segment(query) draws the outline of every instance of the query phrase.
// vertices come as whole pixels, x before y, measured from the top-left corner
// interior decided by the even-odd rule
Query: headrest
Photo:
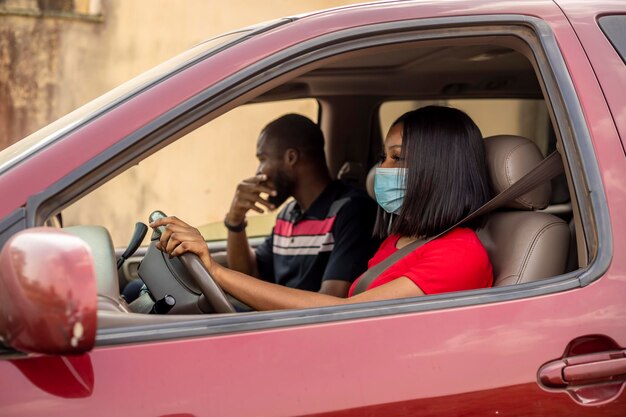
[[[365,178],[365,170],[362,164],[358,162],[346,161],[341,167],[337,174],[337,179],[341,180],[346,183],[355,187],[362,188]]]
[[[509,135],[498,135],[485,138],[485,145],[487,169],[493,195],[498,194],[518,180],[535,167],[544,159],[535,143],[524,137]],[[550,203],[551,189],[550,182],[546,182],[513,201],[507,203],[505,207],[526,210],[543,209]]]
[[[114,299],[118,299],[120,294],[117,268],[115,260],[115,253],[109,232],[103,226],[78,225],[78,226],[65,227],[63,230],[80,238],[87,243],[90,248],[93,255],[97,284],[97,290],[99,295],[104,295]]]
[[[374,188],[374,180],[376,169],[379,165],[377,162],[371,169],[370,169],[367,175],[365,184],[367,192],[372,199],[376,200]]]

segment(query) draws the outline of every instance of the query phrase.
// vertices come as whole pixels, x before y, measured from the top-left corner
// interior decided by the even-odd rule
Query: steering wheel
[[[217,313],[234,313],[236,310],[223,291],[218,285],[210,274],[206,269],[197,255],[190,253],[186,253],[180,256],[180,260],[194,280],[213,309]]]
[[[193,280],[208,302],[214,312],[219,313],[232,313],[236,312],[235,308],[227,298],[225,294],[206,269],[198,256],[192,253],[184,253],[178,257],[188,274]],[[154,230],[151,240],[154,241],[160,239],[161,233],[165,231],[165,226],[161,226]],[[151,223],[159,219],[167,216],[161,211],[154,211],[149,218]],[[178,283],[184,286],[184,283]]]

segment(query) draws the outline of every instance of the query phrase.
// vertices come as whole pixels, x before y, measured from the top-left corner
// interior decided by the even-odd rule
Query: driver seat
[[[554,215],[537,211],[549,205],[551,193],[551,184],[547,182],[524,195],[506,204],[504,208],[487,214],[486,225],[477,233],[488,253],[493,267],[494,286],[503,286],[536,281],[565,273],[570,243],[570,232],[567,223]],[[491,136],[485,139],[486,162],[493,196],[498,194],[515,182],[540,163],[543,157],[535,143],[524,137],[509,135]]]
[[[83,225],[79,226],[64,227],[64,231],[80,238],[87,243],[91,250],[93,256],[97,283],[98,311],[129,312],[128,305],[120,296],[118,276],[115,260],[115,253],[109,232],[103,226],[92,226]]]

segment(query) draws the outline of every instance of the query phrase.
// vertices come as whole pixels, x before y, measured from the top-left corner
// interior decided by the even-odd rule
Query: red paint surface
[[[366,320],[157,343],[96,349],[89,354],[94,368],[94,390],[90,397],[69,401],[32,388],[31,382],[9,365],[0,367],[0,415],[23,416],[39,415],[45,411],[49,415],[79,416],[87,410],[97,410],[105,405],[109,415],[125,415],[125,410],[134,410],[132,415],[143,416],[184,412],[196,415],[234,416],[293,415],[313,414],[357,408],[361,410],[385,408],[392,415],[402,415],[407,405],[424,405],[434,398],[431,415],[455,415],[455,411],[500,411],[500,415],[515,415],[518,408],[538,416],[545,408],[557,410],[563,415],[615,415],[615,408],[586,408],[578,405],[565,394],[545,392],[536,384],[536,372],[546,361],[561,357],[568,341],[590,332],[612,335],[622,347],[626,344],[624,325],[626,318],[623,306],[624,280],[607,278],[584,289],[512,302]],[[445,401],[446,397],[467,400],[463,403]],[[509,397],[496,395],[511,391],[518,395]],[[589,306],[599,304],[606,306],[592,310]],[[494,400],[487,404],[480,400],[490,397]],[[622,397],[615,406],[625,404]]]
[[[44,392],[48,393],[61,398],[79,398],[88,397],[92,394],[94,385],[94,374],[91,359],[86,355],[79,356],[45,356],[29,358],[28,360],[19,360],[10,361],[21,373],[31,383]]]
[[[94,344],[96,329],[96,279],[91,252],[82,240],[59,230],[48,228],[36,228],[23,231],[13,236],[4,246],[0,255],[0,273],[2,277],[0,292],[0,333],[5,340],[20,351],[46,353],[84,352],[90,350]],[[75,333],[75,325],[83,328],[80,333]]]
[[[624,93],[626,89],[626,71],[625,64],[598,26],[598,20],[601,16],[610,15],[623,15],[625,11],[625,5],[623,1],[612,1],[599,4],[583,0],[565,1],[559,0],[557,2],[566,14],[583,46],[599,82],[611,110],[611,114],[623,142],[626,143],[626,97]]]

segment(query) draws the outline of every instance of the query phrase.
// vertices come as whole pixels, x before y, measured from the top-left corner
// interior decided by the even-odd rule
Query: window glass
[[[208,240],[224,239],[227,234],[222,222],[231,202],[237,184],[242,180],[254,175],[257,167],[256,142],[261,129],[271,121],[287,113],[298,113],[308,117],[317,123],[318,105],[314,99],[305,99],[252,104],[241,106],[197,129],[129,169],[63,211],[64,225],[89,224],[102,225],[110,231],[115,246],[126,246],[130,239],[136,221],[146,222],[151,211],[159,209],[169,215],[175,215],[199,227]],[[248,232],[250,237],[270,234],[277,211],[265,215],[250,214]]]
[[[548,151],[550,130],[550,121],[545,102],[539,99],[449,99],[451,100],[425,101],[393,101],[384,103],[381,107],[379,114],[383,137],[386,133],[395,119],[407,111],[429,105],[440,105],[454,107],[466,112],[476,123],[485,137],[503,134],[517,135],[526,137],[534,141],[545,155]]]
[[[613,15],[611,16],[604,16],[599,19],[599,24],[602,30],[609,40],[626,65],[626,15]]]

